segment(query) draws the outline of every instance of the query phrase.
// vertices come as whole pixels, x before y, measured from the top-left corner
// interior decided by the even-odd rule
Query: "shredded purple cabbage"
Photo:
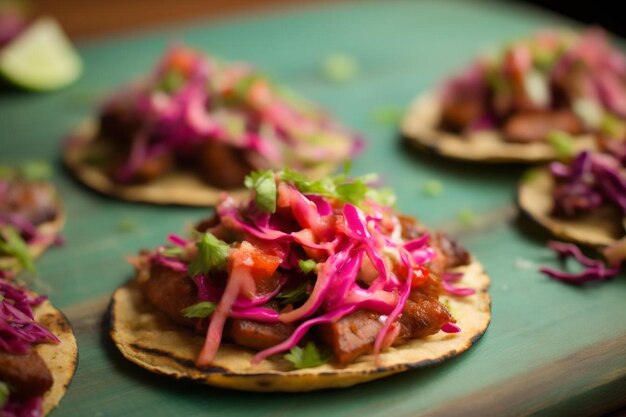
[[[264,76],[247,65],[224,63],[180,45],[175,45],[166,52],[151,76],[143,82],[121,90],[108,100],[103,109],[104,114],[121,115],[122,119],[139,121],[139,126],[134,133],[128,157],[116,174],[116,180],[124,183],[133,181],[142,164],[167,153],[177,155],[183,160],[193,154],[198,145],[211,141],[216,141],[237,149],[255,169],[278,168],[285,166],[301,169],[307,167],[339,163],[353,156],[364,145],[359,136],[343,127],[325,112],[285,91],[282,87],[275,86]]]
[[[59,343],[58,338],[44,327],[35,321],[32,306],[36,306],[43,301],[42,297],[33,298],[24,289],[4,281],[0,281],[0,350],[13,354],[23,354],[27,352],[33,344],[49,342]]]
[[[540,272],[545,274],[554,279],[571,284],[579,285],[594,281],[602,281],[610,279],[616,276],[621,271],[621,262],[613,266],[606,266],[602,260],[592,259],[584,255],[576,244],[552,241],[547,245],[557,253],[559,257],[563,262],[569,258],[573,258],[585,268],[580,272],[574,273],[557,270],[545,267],[540,268]]]

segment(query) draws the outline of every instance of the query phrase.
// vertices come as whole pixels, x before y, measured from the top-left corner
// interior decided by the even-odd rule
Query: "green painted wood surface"
[[[468,165],[418,155],[401,146],[395,127],[374,123],[371,113],[381,106],[405,106],[415,94],[434,85],[443,75],[467,62],[477,50],[545,25],[564,22],[554,17],[504,2],[431,1],[399,2],[382,1],[350,3],[207,24],[200,20],[192,25],[93,42],[80,47],[86,70],[82,79],[68,90],[46,95],[7,92],[0,96],[0,162],[16,162],[30,158],[44,158],[56,162],[55,180],[65,197],[68,214],[65,247],[49,251],[38,264],[52,301],[65,310],[75,326],[80,348],[80,364],[72,385],[54,416],[288,416],[345,416],[359,413],[370,416],[457,415],[595,415],[626,403],[626,279],[622,276],[610,283],[576,289],[546,279],[527,263],[555,264],[535,228],[515,220],[512,197],[521,168]],[[127,204],[92,193],[70,179],[59,163],[59,138],[86,115],[103,92],[145,71],[171,40],[182,40],[227,58],[249,60],[337,113],[347,123],[364,133],[369,143],[366,153],[353,164],[355,174],[378,170],[397,191],[401,210],[420,216],[427,224],[455,231],[492,274],[493,321],[485,337],[469,352],[444,364],[344,390],[301,394],[248,394],[215,389],[152,375],[124,361],[109,340],[104,319],[109,293],[131,276],[131,268],[122,257],[161,242],[167,232],[184,231],[184,225],[206,214],[209,210]],[[335,51],[345,51],[361,63],[361,76],[345,85],[326,83],[317,72],[323,57]],[[443,182],[444,190],[438,198],[424,196],[420,188],[431,178]],[[458,212],[469,209],[478,215],[474,227],[459,223]],[[134,230],[121,231],[120,222],[134,222]]]

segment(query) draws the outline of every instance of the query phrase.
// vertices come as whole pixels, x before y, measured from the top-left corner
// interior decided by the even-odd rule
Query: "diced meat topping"
[[[564,110],[559,111],[519,113],[511,116],[503,126],[503,132],[507,139],[514,142],[528,143],[545,141],[550,133],[554,131],[563,131],[574,135],[581,134],[584,129],[582,123],[572,112]]]
[[[53,383],[53,378],[46,364],[40,356],[35,350],[31,349],[25,355],[18,355],[0,352],[0,380],[10,386],[11,394],[20,399],[40,396],[50,389]]]

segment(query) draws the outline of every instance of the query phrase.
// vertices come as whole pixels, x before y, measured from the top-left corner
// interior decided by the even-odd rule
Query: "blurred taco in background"
[[[0,274],[5,270],[33,270],[33,259],[42,254],[49,246],[60,243],[60,232],[63,226],[65,217],[61,200],[55,187],[47,181],[51,170],[47,164],[33,161],[18,167],[8,166],[0,166]]]
[[[437,363],[467,350],[485,331],[490,319],[489,280],[482,267],[460,244],[440,233],[432,233],[414,219],[398,213],[392,206],[392,193],[368,187],[372,177],[348,179],[347,175],[315,181],[289,170],[278,172],[253,172],[245,181],[252,191],[250,199],[238,201],[224,194],[214,216],[200,223],[191,241],[171,234],[170,245],[143,252],[132,260],[137,272],[136,278],[116,291],[111,302],[111,335],[124,357],[153,372],[239,390],[264,391],[304,391],[353,385],[410,369]]]
[[[626,119],[626,56],[610,43],[605,32],[598,28],[592,28],[582,32],[547,30],[538,32],[530,37],[511,42],[489,56],[479,57],[471,66],[447,80],[439,91],[419,96],[411,106],[403,122],[402,131],[411,143],[423,148],[428,148],[444,156],[460,159],[490,162],[518,162],[531,163],[558,159],[565,152],[576,153],[586,149],[595,150],[594,135],[605,133],[616,124],[623,124]],[[564,141],[564,135],[574,139],[568,142]]]
[[[327,113],[244,63],[228,63],[183,46],[174,46],[167,51],[150,75],[139,81],[123,88],[108,99],[100,111],[97,122],[83,125],[67,141],[63,152],[66,164],[81,181],[98,191],[128,200],[167,204],[204,205],[217,203],[220,190],[242,189],[245,176],[255,169],[281,169],[286,167],[306,172],[315,177],[326,175],[358,151],[363,142],[356,134],[343,127]]]
[[[582,271],[571,273],[544,269],[550,276],[572,283],[581,283],[612,278],[620,271],[622,262],[626,257],[626,235],[624,219],[626,219],[626,175],[623,167],[626,162],[626,131],[622,131],[621,137],[608,138],[603,136],[598,142],[602,152],[592,153],[584,150],[569,161],[551,163],[548,167],[535,168],[526,174],[518,189],[518,203],[521,210],[560,239],[571,243],[551,242],[550,246],[563,258],[574,256],[584,267]],[[605,260],[588,259],[575,244],[595,249]]]

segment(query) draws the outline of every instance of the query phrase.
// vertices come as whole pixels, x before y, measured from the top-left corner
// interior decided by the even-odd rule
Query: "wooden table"
[[[52,416],[270,416],[289,415],[334,417],[360,414],[370,416],[597,415],[626,405],[626,278],[578,289],[543,278],[531,264],[557,265],[544,243],[545,236],[517,217],[512,195],[523,168],[511,166],[484,166],[452,162],[412,152],[402,146],[395,126],[376,123],[371,114],[382,106],[406,106],[414,95],[435,85],[445,74],[467,62],[480,49],[545,25],[570,23],[514,4],[489,1],[355,2],[271,13],[216,22],[197,17],[192,24],[148,29],[79,43],[86,70],[81,80],[66,90],[44,95],[9,92],[0,97],[0,162],[15,162],[29,158],[44,158],[56,163],[55,181],[64,195],[68,213],[65,247],[52,250],[37,263],[52,301],[63,308],[74,324],[80,347],[80,366],[65,399]],[[493,322],[483,339],[467,353],[441,365],[342,390],[304,394],[249,394],[215,389],[153,375],[123,360],[107,335],[106,307],[110,293],[133,274],[123,257],[162,242],[168,232],[183,232],[184,225],[210,213],[209,209],[138,205],[121,202],[93,193],[73,181],[59,164],[59,143],[64,134],[90,114],[102,93],[146,71],[172,39],[182,40],[227,58],[249,60],[333,111],[348,124],[365,133],[368,149],[353,165],[355,175],[377,170],[398,193],[400,210],[420,216],[427,224],[453,231],[485,265],[493,279]],[[345,51],[360,62],[361,76],[340,86],[321,78],[318,68],[322,58],[335,51]],[[442,182],[445,190],[438,198],[426,197],[420,189],[430,178]],[[462,210],[470,210],[478,216],[472,226],[463,225],[458,216]],[[69,30],[78,37],[97,34],[66,22]],[[130,220],[136,227],[129,231],[119,225]]]

